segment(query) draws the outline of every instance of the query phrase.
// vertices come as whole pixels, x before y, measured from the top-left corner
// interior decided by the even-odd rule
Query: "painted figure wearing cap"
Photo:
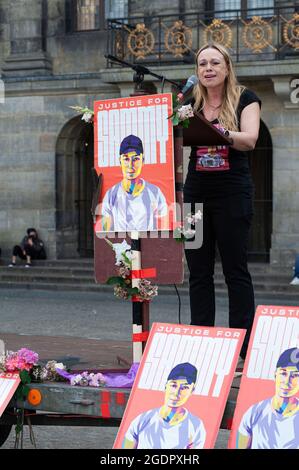
[[[184,406],[194,391],[197,375],[197,370],[195,366],[189,363],[182,363],[175,366],[170,372],[168,376],[165,388],[164,403],[161,407],[149,410],[141,414],[134,419],[127,430],[123,444],[123,448],[163,449],[188,449],[203,448],[206,436],[205,428],[201,419],[191,414]]]
[[[243,416],[239,427],[237,439],[237,448],[278,449],[299,449],[299,401],[298,397],[299,389],[299,349],[294,347],[284,351],[280,356],[276,365],[275,378],[275,395],[265,400],[259,402],[250,407]]]
[[[104,197],[102,205],[103,229],[106,231],[127,231],[134,230],[145,231],[157,229],[157,219],[167,214],[167,206],[165,197],[159,187],[144,180],[141,176],[144,160],[143,144],[140,138],[134,135],[129,135],[123,139],[120,145],[120,155],[119,159],[123,177],[122,181],[108,190]]]

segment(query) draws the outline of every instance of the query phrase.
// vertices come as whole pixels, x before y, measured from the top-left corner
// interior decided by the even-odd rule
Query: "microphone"
[[[178,101],[183,101],[189,94],[192,90],[195,85],[198,84],[199,81],[197,76],[195,75],[193,75],[188,78],[188,79],[181,91],[177,96]]]

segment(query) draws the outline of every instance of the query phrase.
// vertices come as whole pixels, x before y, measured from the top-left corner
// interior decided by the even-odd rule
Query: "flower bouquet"
[[[190,118],[194,116],[194,114],[193,109],[191,104],[185,105],[180,106],[180,102],[175,94],[172,95],[173,109],[173,113],[167,118],[171,118],[172,122],[173,122],[173,126],[176,126],[180,124],[185,128],[188,128],[190,123]]]
[[[202,219],[202,213],[199,209],[195,214],[188,213],[184,220],[192,227],[187,227],[186,229],[184,225],[177,227],[174,231],[174,236],[175,240],[179,242],[183,242],[192,239],[195,235],[196,231],[194,227],[197,222]]]
[[[133,296],[137,296],[142,301],[149,301],[158,294],[158,287],[152,285],[150,281],[146,279],[140,279],[138,287],[132,287],[132,280],[131,275],[133,254],[130,246],[124,239],[122,243],[112,243],[105,237],[106,242],[107,242],[115,252],[116,264],[118,271],[118,276],[109,277],[106,284],[114,285],[114,294],[115,296],[126,300]]]
[[[82,116],[81,120],[85,121],[87,123],[93,123],[94,119],[94,111],[90,109],[87,107],[74,106],[70,106],[68,107],[75,110],[80,114],[82,114]]]

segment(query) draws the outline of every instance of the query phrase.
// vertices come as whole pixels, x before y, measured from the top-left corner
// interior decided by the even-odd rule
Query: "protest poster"
[[[239,354],[245,334],[245,330],[215,327],[206,327],[158,323],[154,323],[145,349],[115,443],[113,448],[183,449],[213,448],[215,443],[232,381]]]
[[[102,192],[96,214],[95,233],[118,232],[172,230],[176,221],[175,200],[175,187],[173,145],[173,125],[169,117],[172,113],[172,94],[161,94],[104,100],[94,102],[95,120],[94,124],[95,138],[95,157],[94,166],[98,174],[103,174],[103,181]]]
[[[299,348],[299,307],[262,305],[257,308],[236,406],[229,443],[229,448],[276,449],[299,448]]]

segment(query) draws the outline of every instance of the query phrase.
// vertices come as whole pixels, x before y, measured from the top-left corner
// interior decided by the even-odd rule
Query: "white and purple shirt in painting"
[[[171,425],[161,418],[159,414],[160,407],[143,413],[136,417],[131,423],[126,433],[125,438],[137,444],[136,448],[141,449],[198,449],[203,448],[206,437],[206,432],[202,420],[187,411],[184,419],[179,423],[175,425]]]
[[[167,205],[165,197],[159,187],[148,182],[144,181],[144,189],[139,195],[135,196],[126,192],[123,188],[121,182],[115,185],[106,192],[102,204],[102,217],[110,217],[112,223],[111,224],[110,230],[120,232],[125,231],[146,231],[157,230],[157,217],[161,217],[167,215]]]
[[[243,416],[239,428],[239,432],[243,435],[251,438],[251,444],[250,448],[255,449],[299,449],[299,410],[291,416],[284,416],[272,409],[271,403],[272,397],[255,404],[249,408]]]

